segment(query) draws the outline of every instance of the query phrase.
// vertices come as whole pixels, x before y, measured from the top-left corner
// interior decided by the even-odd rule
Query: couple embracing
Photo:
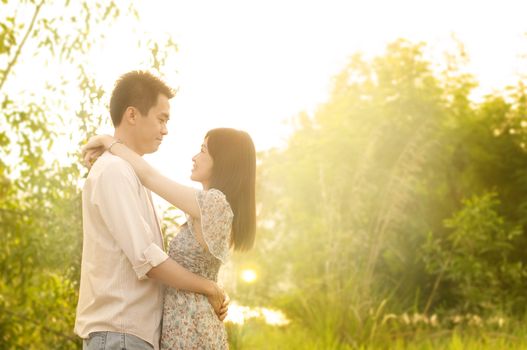
[[[133,71],[124,75],[117,81],[110,100],[110,113],[115,130],[114,136],[102,135],[93,136],[83,148],[84,159],[90,168],[82,193],[83,229],[84,234],[79,298],[74,331],[83,339],[83,349],[224,349],[228,347],[225,328],[222,322],[227,313],[228,299],[222,289],[216,284],[219,268],[226,260],[231,249],[244,250],[253,246],[255,232],[255,147],[247,132],[225,128],[211,130],[205,135],[200,151],[193,157],[192,180],[201,183],[202,189],[198,190],[178,183],[162,175],[143,159],[142,155],[155,152],[166,135],[170,112],[169,101],[175,93],[161,80],[147,72]],[[151,190],[187,214],[186,221],[165,252],[159,218],[152,203]]]

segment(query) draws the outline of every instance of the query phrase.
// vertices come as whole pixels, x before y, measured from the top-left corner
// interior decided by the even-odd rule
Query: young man
[[[163,249],[163,242],[158,219],[153,205],[150,191],[143,186],[128,163],[106,151],[93,165],[86,180],[82,193],[84,234],[80,288],[75,327],[75,332],[84,340],[83,349],[158,349],[160,336],[163,307],[163,285],[206,295],[220,318],[224,317],[226,312],[225,297],[222,290],[213,282],[193,274],[170,259]],[[168,132],[166,126],[169,119],[169,99],[173,97],[173,91],[160,80],[147,72],[134,71],[123,75],[117,82],[110,101],[110,112],[115,129],[114,136],[140,155],[155,152]]]

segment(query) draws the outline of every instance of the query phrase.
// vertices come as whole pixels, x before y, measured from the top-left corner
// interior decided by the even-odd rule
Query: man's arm
[[[194,274],[183,267],[173,260],[169,258],[160,264],[151,268],[147,275],[148,277],[159,281],[168,286],[173,288],[195,292],[206,296],[213,307],[220,320],[222,320],[226,317],[228,305],[229,302],[223,291],[215,282]]]

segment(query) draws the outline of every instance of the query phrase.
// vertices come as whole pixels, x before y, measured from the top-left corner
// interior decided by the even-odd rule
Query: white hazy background
[[[179,52],[169,59],[169,66],[174,68],[163,78],[179,91],[171,103],[171,119],[169,123],[169,133],[158,152],[146,157],[160,170],[174,179],[189,184],[192,155],[197,152],[207,130],[216,127],[232,127],[246,130],[251,134],[258,151],[283,146],[293,128],[290,120],[303,110],[311,115],[329,96],[333,77],[344,67],[350,56],[361,51],[368,57],[382,54],[387,44],[399,38],[427,42],[433,60],[441,62],[444,51],[455,47],[455,40],[463,43],[470,60],[467,70],[475,75],[480,84],[474,95],[475,99],[510,84],[516,84],[527,72],[527,1],[475,1],[379,0],[375,1],[289,0],[244,1],[238,0],[210,1],[138,1],[141,19],[123,19],[114,25],[107,39],[93,54],[92,69],[110,94],[116,79],[129,70],[138,69],[137,57],[145,54],[146,48],[137,48],[127,41],[131,31],[161,37],[171,36],[179,47]],[[106,125],[100,132],[113,132]]]
[[[326,100],[331,88],[332,77],[342,69],[351,55],[359,51],[369,56],[382,53],[388,43],[402,37],[410,40],[427,42],[440,60],[443,51],[452,47],[454,37],[464,44],[470,59],[468,70],[475,75],[480,83],[475,98],[517,82],[521,75],[527,73],[527,1],[425,1],[421,0],[383,1],[228,1],[146,1],[141,5],[143,20],[139,25],[143,30],[171,34],[179,45],[177,82],[179,93],[172,101],[172,116],[169,128],[170,134],[158,152],[150,158],[161,170],[182,181],[190,175],[191,157],[198,150],[207,129],[222,126],[234,127],[248,131],[253,137],[257,150],[283,146],[291,130],[289,120],[302,111],[312,114],[318,105]]]

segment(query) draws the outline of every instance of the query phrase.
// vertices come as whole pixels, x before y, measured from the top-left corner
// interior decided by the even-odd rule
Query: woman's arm
[[[97,135],[90,138],[87,144],[83,147],[83,151],[85,162],[89,163],[92,155],[97,154],[97,150],[100,150],[102,146],[113,154],[127,161],[133,168],[143,185],[151,190],[166,200],[170,203],[188,214],[194,218],[200,219],[200,210],[195,196],[197,191],[193,188],[178,183],[170,179],[163,175],[153,167],[140,156],[131,150],[125,145],[119,142],[114,138],[108,135]]]

